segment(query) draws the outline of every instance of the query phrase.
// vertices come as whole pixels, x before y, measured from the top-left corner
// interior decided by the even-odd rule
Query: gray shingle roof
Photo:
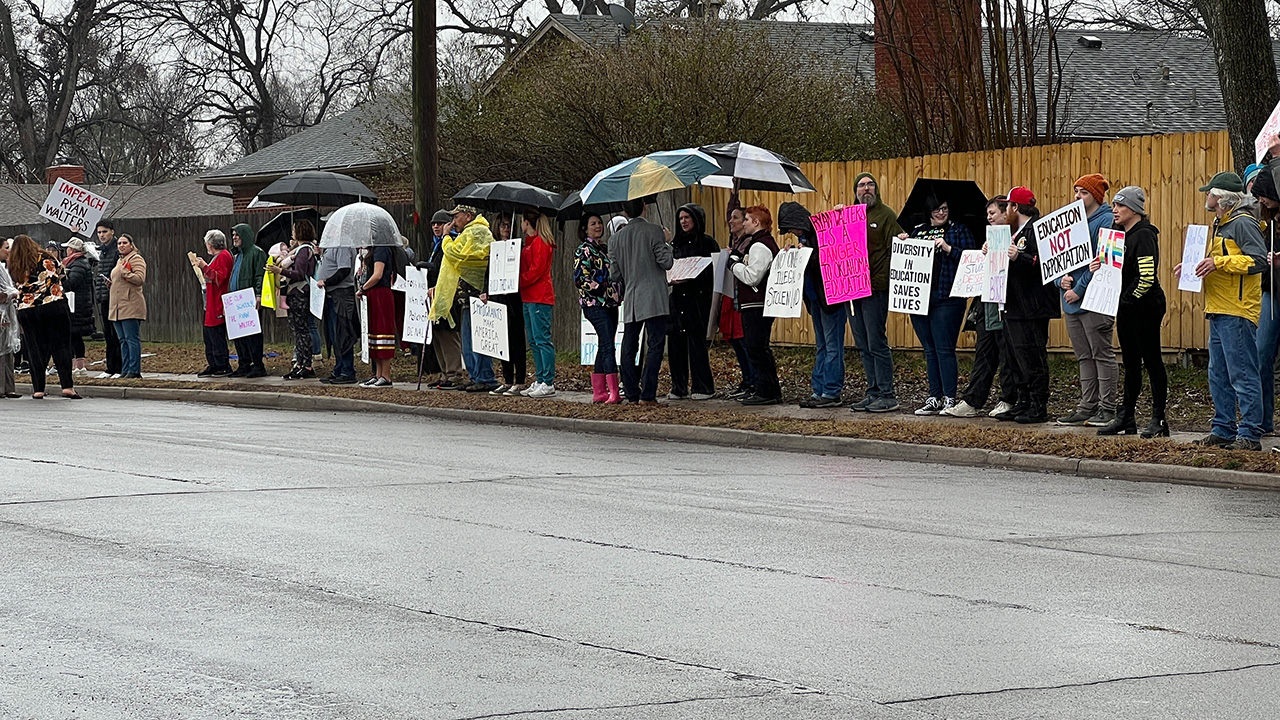
[[[233,210],[231,198],[211,196],[203,192],[203,185],[194,176],[152,186],[124,185],[88,185],[87,189],[108,199],[107,218],[140,218],[193,217],[231,214]],[[38,214],[50,190],[50,186],[39,184],[0,184],[0,227],[41,224],[47,221]]]

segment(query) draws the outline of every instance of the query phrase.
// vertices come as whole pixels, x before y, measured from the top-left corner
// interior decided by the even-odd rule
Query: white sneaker
[[[118,373],[110,375],[110,379],[119,379],[123,377],[123,375]]]
[[[673,392],[669,392],[665,399],[670,400],[668,401],[683,400],[688,399],[689,396],[677,394]]]
[[[980,411],[967,403],[966,401],[962,400],[960,402],[949,408],[943,410],[941,414],[953,417],[964,418],[970,418],[977,417]]]
[[[97,379],[110,379],[112,376],[112,374],[107,372],[103,372],[94,377]]]
[[[526,397],[532,397],[534,392],[541,388],[542,383],[535,381],[527,386],[525,389],[520,391],[519,395]]]
[[[553,385],[545,383],[539,383],[537,389],[530,392],[529,397],[534,398],[543,398],[555,396],[556,391]]]
[[[988,414],[989,417],[994,417],[1007,412],[1013,408],[1013,406],[1006,402],[1002,401],[994,408]]]
[[[690,399],[696,401],[703,401],[712,399],[714,396],[713,394],[701,393],[693,393],[690,395]]]

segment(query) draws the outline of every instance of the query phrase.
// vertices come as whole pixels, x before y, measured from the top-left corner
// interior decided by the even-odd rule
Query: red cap
[[[1008,202],[1021,205],[1034,205],[1036,201],[1034,194],[1027,188],[1022,186],[1018,186],[1011,189],[1008,194]]]

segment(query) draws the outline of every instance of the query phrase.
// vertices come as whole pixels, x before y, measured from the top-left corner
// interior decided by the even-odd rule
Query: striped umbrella
[[[691,148],[671,151],[662,151],[625,161],[600,172],[590,180],[580,193],[582,204],[587,207],[642,198],[662,192],[687,187],[720,170],[720,165],[712,158],[699,150]]]
[[[816,190],[796,164],[780,154],[743,142],[731,142],[703,146],[699,149],[712,157],[719,163],[720,169],[717,173],[700,181],[705,186],[731,188],[736,178],[739,182],[741,189],[799,194]]]

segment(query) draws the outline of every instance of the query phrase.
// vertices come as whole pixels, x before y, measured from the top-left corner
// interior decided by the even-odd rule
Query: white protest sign
[[[361,342],[361,361],[366,364],[370,364],[369,322],[369,302],[367,297],[361,297],[359,304]]]
[[[982,294],[986,286],[986,275],[987,259],[981,250],[964,250],[962,254],[953,285],[950,292],[950,297],[975,297]]]
[[[51,190],[40,212],[41,216],[67,228],[76,233],[88,235],[98,223],[105,211],[109,201],[62,178],[58,178]]]
[[[232,340],[261,333],[255,292],[251,287],[235,292],[226,294],[221,296],[224,312],[228,337]]]
[[[76,293],[71,291],[66,291],[64,295],[68,304],[70,313],[75,313],[76,307]]]
[[[694,279],[713,263],[710,256],[702,257],[691,257],[681,258],[674,260],[672,268],[667,271],[667,282],[672,283]]]
[[[1206,255],[1208,236],[1208,226],[1202,225],[1188,225],[1182,258],[1181,274],[1179,278],[1179,290],[1191,292],[1202,292],[1202,278],[1195,275],[1195,268]]]
[[[599,341],[598,334],[593,325],[583,315],[581,319],[580,336],[580,365],[593,365],[599,348]],[[623,335],[623,324],[617,323],[614,340],[615,358],[617,352],[621,347]]]
[[[490,244],[488,294],[493,295],[503,295],[518,292],[519,288],[519,277],[521,254],[521,240],[511,240],[509,241],[495,241]]]
[[[470,300],[471,339],[473,352],[502,360],[510,360],[509,343],[507,328],[507,309],[505,305],[495,302],[483,303],[473,296]]]
[[[1122,273],[1125,238],[1124,232],[1110,229],[1101,229],[1099,233],[1099,257],[1102,263],[1098,271],[1094,273],[1087,287],[1084,299],[1081,305],[1082,309],[1114,317],[1117,313],[1122,285]]]
[[[1083,202],[1078,200],[1041,218],[1034,224],[1042,281],[1046,284],[1077,268],[1087,265],[1095,257],[1088,226],[1087,215]]]
[[[805,268],[812,252],[811,248],[782,250],[776,255],[771,266],[765,293],[763,315],[769,317],[798,318],[801,314]]]
[[[319,287],[317,279],[309,278],[308,280],[310,287],[309,307],[311,315],[318,319],[322,319],[326,292],[325,288]]]
[[[930,302],[930,288],[932,279],[934,244],[933,240],[923,240],[911,238],[903,239],[894,237],[892,241],[892,250],[889,279],[890,283],[889,309],[894,312],[919,315],[928,315]]]
[[[713,259],[713,287],[714,291],[726,296],[732,297],[734,289],[734,279],[731,273],[727,271],[729,256],[729,251],[723,248]]]
[[[1280,103],[1278,103],[1255,139],[1255,162],[1259,164],[1264,156],[1265,156],[1272,141],[1280,131]]]
[[[428,285],[427,272],[408,266],[405,270],[405,279],[406,283],[402,338],[407,342],[426,344],[431,342],[431,324],[429,320]]]
[[[986,281],[981,296],[982,301],[1004,305],[1006,299],[1009,264],[1008,249],[1011,244],[1011,228],[1007,225],[987,226],[986,257]]]

